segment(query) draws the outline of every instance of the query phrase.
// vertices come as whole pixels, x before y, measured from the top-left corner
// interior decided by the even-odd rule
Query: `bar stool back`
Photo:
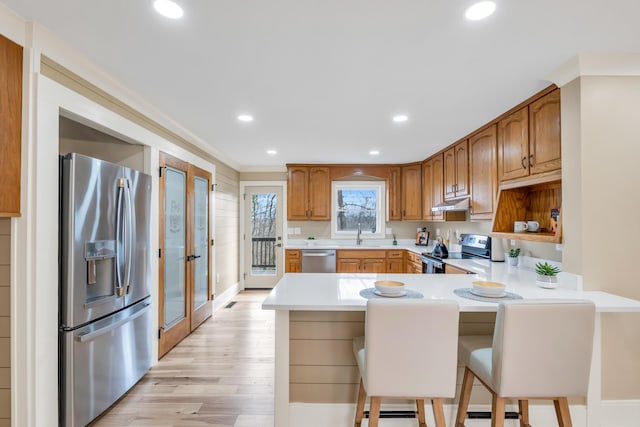
[[[437,427],[445,427],[442,398],[452,398],[455,394],[459,309],[457,302],[442,300],[402,299],[368,299],[365,326],[365,336],[355,338],[353,346],[361,377],[355,420],[355,426],[360,426],[363,417],[365,400],[368,393],[371,397],[369,426],[374,427],[378,425],[381,397],[416,399],[419,425],[425,427],[424,398],[431,398]]]
[[[478,378],[492,393],[492,426],[499,427],[504,425],[505,399],[510,398],[519,400],[520,426],[528,426],[528,399],[553,399],[559,426],[572,426],[567,397],[586,396],[589,378],[595,321],[595,306],[591,301],[517,300],[501,303],[498,308],[493,338],[474,336],[461,336],[459,342],[459,359],[466,366],[456,422],[456,427],[463,427],[474,377]]]

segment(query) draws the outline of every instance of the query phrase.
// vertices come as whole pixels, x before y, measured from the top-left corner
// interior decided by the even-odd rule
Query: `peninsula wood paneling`
[[[0,218],[0,427],[9,426],[11,421],[11,379],[11,336],[10,331],[11,315],[10,304],[11,300],[10,277],[11,221],[9,218]]]

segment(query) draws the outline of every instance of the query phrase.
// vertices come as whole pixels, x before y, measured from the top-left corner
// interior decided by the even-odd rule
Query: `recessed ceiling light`
[[[408,120],[408,116],[403,114],[399,114],[394,116],[393,119],[394,122],[399,123],[405,122]]]
[[[251,122],[254,120],[253,116],[246,114],[241,114],[243,115],[238,115],[237,119],[240,121],[245,122]]]
[[[373,150],[369,151],[369,154],[373,156],[376,156],[380,154],[380,151],[378,150]]]
[[[268,150],[265,152],[270,155],[276,155],[277,153],[277,151],[272,149]]]
[[[469,20],[481,20],[488,17],[494,12],[496,8],[496,4],[491,1],[483,1],[474,4],[467,9],[465,13],[465,17]]]
[[[180,19],[183,15],[183,11],[181,7],[176,3],[170,0],[155,0],[153,4],[157,12],[166,17],[173,19]]]

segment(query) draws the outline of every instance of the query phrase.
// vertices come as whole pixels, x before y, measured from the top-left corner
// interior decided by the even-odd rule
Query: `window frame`
[[[377,192],[376,209],[376,232],[373,233],[369,230],[362,229],[360,238],[365,239],[384,239],[386,234],[385,228],[386,224],[386,182],[383,180],[379,181],[332,181],[331,192],[331,239],[349,239],[356,238],[357,234],[357,230],[349,231],[339,231],[337,228],[338,208],[337,204],[338,200],[338,191],[344,189],[372,189]]]

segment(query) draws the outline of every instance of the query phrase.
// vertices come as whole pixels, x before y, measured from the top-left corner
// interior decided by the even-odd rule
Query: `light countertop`
[[[521,295],[524,299],[587,299],[594,302],[598,312],[640,312],[640,302],[604,292],[596,291],[581,291],[580,276],[560,272],[559,279],[560,286],[555,289],[544,289],[535,285],[535,273],[530,269],[507,266],[503,263],[493,263],[482,260],[450,260],[451,264],[477,272],[477,274],[397,274],[293,273],[285,274],[262,304],[263,309],[272,310],[347,311],[364,311],[366,307],[366,299],[360,296],[360,290],[373,287],[376,280],[394,280],[404,282],[407,288],[422,293],[426,299],[451,299],[458,302],[462,312],[496,311],[498,303],[476,301],[457,296],[453,291],[458,288],[470,288],[474,280],[489,280],[505,283],[507,291]]]

